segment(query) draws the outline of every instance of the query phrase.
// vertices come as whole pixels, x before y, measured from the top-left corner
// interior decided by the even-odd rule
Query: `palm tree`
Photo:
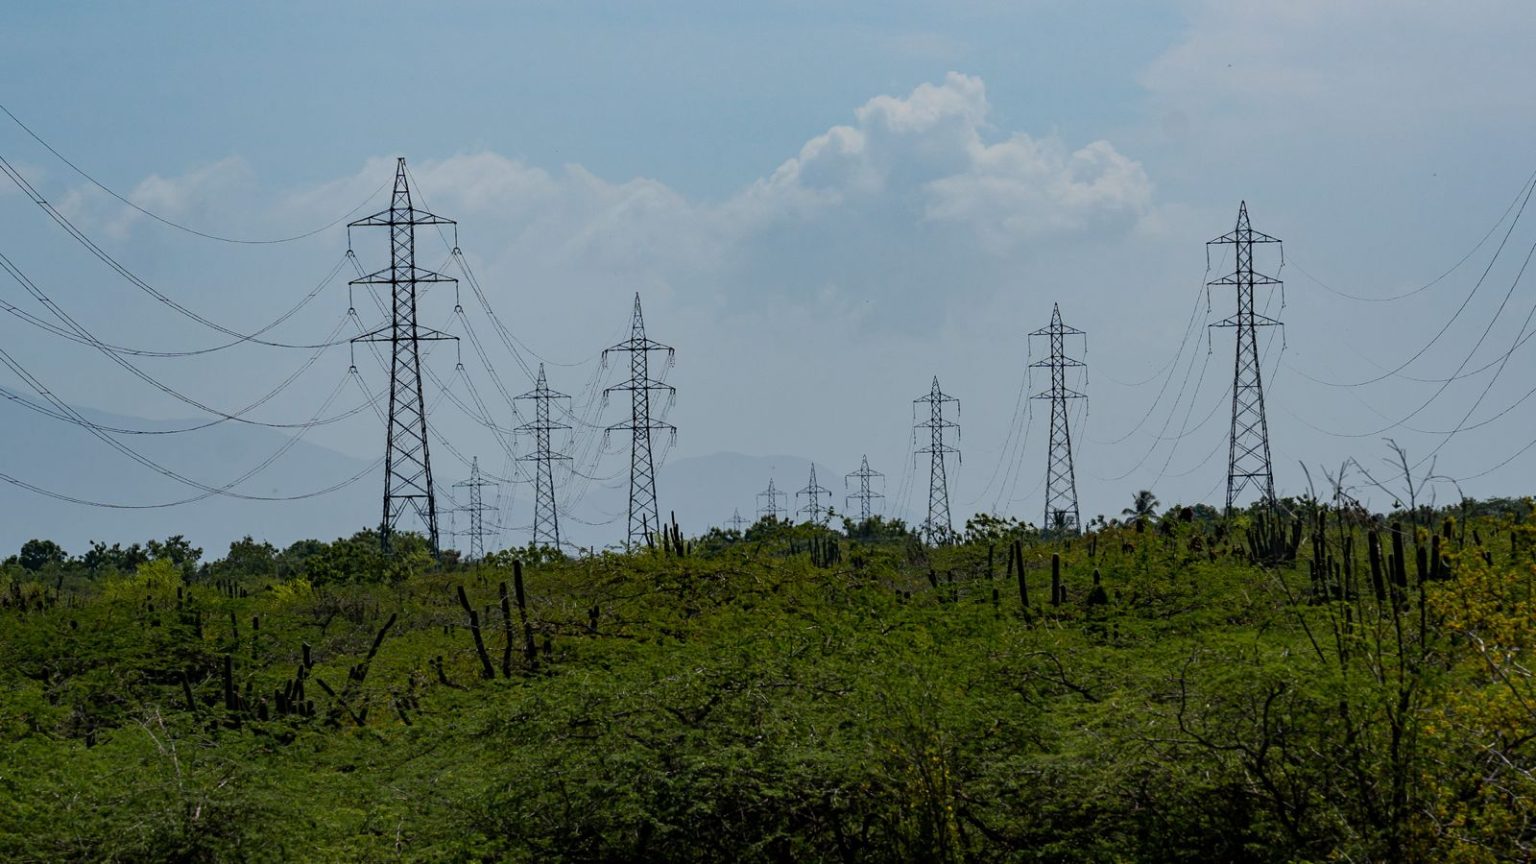
[[[1152,491],[1148,490],[1140,490],[1134,495],[1132,507],[1123,510],[1122,515],[1132,517],[1139,532],[1144,526],[1155,514],[1156,510],[1160,503]]]

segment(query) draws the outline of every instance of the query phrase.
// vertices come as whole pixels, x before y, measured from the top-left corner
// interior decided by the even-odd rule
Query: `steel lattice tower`
[[[1047,359],[1031,364],[1034,368],[1049,368],[1050,385],[1048,390],[1031,396],[1036,399],[1049,399],[1051,403],[1050,434],[1047,470],[1043,529],[1053,533],[1076,534],[1081,526],[1075,479],[1072,444],[1069,425],[1068,400],[1087,398],[1084,394],[1067,387],[1067,370],[1086,366],[1083,362],[1067,356],[1065,343],[1068,336],[1085,336],[1084,331],[1063,325],[1058,304],[1054,304],[1050,326],[1030,333],[1030,337],[1045,337],[1049,339],[1049,353]]]
[[[389,343],[391,350],[389,400],[386,437],[385,478],[380,535],[382,549],[389,550],[390,537],[405,509],[413,511],[426,531],[434,554],[439,550],[438,516],[429,454],[428,427],[423,389],[420,342],[455,338],[418,324],[418,285],[457,280],[416,266],[414,244],[416,226],[455,225],[452,221],[413,207],[404,158],[398,159],[390,208],[348,224],[352,227],[389,227],[391,258],[389,266],[351,281],[352,285],[389,285],[393,310],[390,322],[351,341]]]
[[[884,498],[883,494],[873,491],[871,481],[875,478],[885,478],[882,473],[872,470],[868,463],[867,454],[861,458],[861,464],[858,470],[845,475],[845,488],[850,479],[857,478],[859,482],[859,491],[845,496],[845,500],[856,500],[860,503],[858,509],[860,524],[868,522],[873,517],[873,499]]]
[[[771,478],[767,489],[756,494],[759,504],[758,512],[759,518],[772,517],[779,520],[787,520],[787,509],[778,503],[780,498],[787,498],[787,493],[776,489],[775,481]],[[766,497],[766,503],[762,502]]]
[[[541,362],[538,369],[535,389],[513,398],[520,400],[533,400],[535,407],[535,418],[533,422],[521,425],[514,431],[533,433],[535,447],[533,452],[519,457],[519,461],[535,462],[535,507],[532,534],[534,544],[558,549],[561,545],[554,485],[554,462],[571,459],[571,456],[553,451],[551,440],[551,431],[570,429],[569,425],[551,421],[551,401],[562,399],[570,399],[568,395],[548,389],[544,366]]]
[[[632,547],[644,544],[660,527],[652,444],[652,432],[667,431],[675,438],[677,427],[652,417],[652,392],[666,392],[669,398],[675,397],[675,389],[650,376],[649,356],[652,352],[665,351],[670,365],[675,349],[646,338],[639,293],[634,300],[630,338],[603,351],[604,362],[611,352],[627,352],[630,356],[630,378],[623,384],[605,389],[604,396],[616,391],[630,392],[632,413],[629,422],[611,425],[606,431],[630,431],[632,439],[627,545]]]
[[[1253,246],[1257,243],[1281,243],[1278,239],[1251,229],[1246,202],[1241,202],[1235,230],[1211,241],[1206,246],[1229,244],[1233,245],[1235,266],[1232,273],[1207,283],[1211,286],[1233,286],[1238,294],[1236,315],[1209,326],[1236,328],[1236,343],[1226,502],[1226,512],[1230,514],[1238,497],[1251,486],[1256,487],[1266,505],[1273,505],[1275,498],[1271,455],[1262,383],[1261,360],[1257,338],[1258,328],[1279,325],[1279,321],[1256,312],[1254,295],[1256,286],[1280,286],[1280,280],[1255,272]]]
[[[485,557],[484,538],[490,533],[484,526],[484,514],[490,507],[483,502],[482,487],[496,485],[482,478],[478,464],[478,457],[473,457],[469,479],[453,484],[455,488],[467,488],[469,496],[469,504],[461,509],[469,513],[470,519],[470,527],[467,534],[470,540],[470,561],[480,561]]]
[[[960,459],[960,451],[944,443],[945,430],[954,429],[957,439],[959,435],[959,424],[945,419],[944,405],[955,402],[958,414],[958,399],[944,394],[935,375],[929,394],[914,400],[914,405],[926,403],[929,407],[929,419],[914,425],[918,429],[929,429],[931,441],[927,447],[919,448],[915,453],[931,455],[928,516],[921,528],[929,543],[946,544],[953,540],[949,496],[947,486],[946,458],[950,453]]]
[[[817,480],[815,466],[811,464],[808,486],[796,493],[796,501],[802,496],[807,497],[807,504],[796,512],[807,517],[806,521],[817,524],[825,524],[830,512],[830,507],[824,509],[820,503],[823,496],[832,496],[830,490],[820,486]]]
[[[734,508],[732,517],[725,522],[737,533],[741,533],[747,521],[739,512],[739,508]]]

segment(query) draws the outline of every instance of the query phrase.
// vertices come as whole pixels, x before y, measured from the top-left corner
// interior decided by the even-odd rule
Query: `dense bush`
[[[1300,506],[1273,529],[1175,513],[1054,541],[1015,521],[976,520],[961,546],[923,547],[897,522],[829,529],[768,523],[626,555],[498,555],[481,564],[435,563],[419,538],[401,539],[387,558],[373,533],[279,550],[247,539],[205,565],[183,541],[91,551],[77,560],[36,542],[5,567],[0,621],[0,859],[19,861],[511,860],[516,861],[1527,861],[1536,842],[1536,698],[1527,658],[1536,641],[1536,532],[1503,510],[1454,521],[1399,526]],[[1254,565],[1250,533],[1305,531],[1294,561]]]

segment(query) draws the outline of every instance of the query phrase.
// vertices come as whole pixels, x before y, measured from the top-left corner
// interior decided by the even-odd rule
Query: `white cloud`
[[[878,96],[857,109],[855,126],[838,126],[808,142],[799,153],[747,193],[747,199],[763,207],[766,199],[786,211],[814,205],[829,207],[860,202],[884,194],[893,203],[916,200],[921,219],[962,224],[989,249],[999,253],[1047,233],[1084,230],[1109,218],[1134,220],[1151,206],[1151,184],[1140,164],[1124,156],[1104,140],[1071,152],[1055,139],[1038,140],[1021,132],[992,145],[985,141],[989,108],[982,79],[951,72],[942,84],[922,84],[905,97]]]
[[[984,292],[983,280],[961,277],[978,251],[1002,259],[1043,238],[1092,232],[1124,233],[1150,206],[1151,184],[1141,166],[1101,140],[1074,150],[1057,139],[993,133],[985,84],[976,77],[951,72],[941,82],[921,84],[904,96],[878,95],[853,111],[853,121],[811,137],[794,156],[722,201],[696,200],[653,178],[610,181],[574,164],[553,171],[488,151],[410,162],[419,204],[458,221],[462,245],[500,279],[593,300],[638,288],[736,308],[784,299],[825,305],[867,324],[927,320],[936,278]],[[243,160],[235,156],[177,177],[152,176],[133,189],[134,201],[171,218],[218,225],[224,214],[250,208],[251,171]],[[393,159],[375,157],[354,175],[283,195],[266,210],[274,224],[313,226],[355,205],[393,174]],[[106,201],[110,232],[121,235],[143,220],[140,215]],[[353,234],[360,255],[373,255],[382,238]],[[74,192],[70,204],[77,210],[102,203],[91,192]],[[386,206],[387,188],[355,215]]]
[[[252,193],[255,177],[248,163],[240,156],[230,156],[174,177],[153,174],[136,184],[125,196],[139,206],[168,220],[196,222],[209,232],[231,231],[241,211],[239,204],[241,197]],[[93,221],[95,226],[115,238],[126,238],[136,224],[148,219],[141,212],[118,202],[94,186],[81,186],[70,190],[56,204],[59,210],[71,219],[81,218]]]

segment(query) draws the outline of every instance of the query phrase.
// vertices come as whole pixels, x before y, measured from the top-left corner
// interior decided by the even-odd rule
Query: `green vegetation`
[[[897,521],[829,529],[771,523],[689,539],[668,533],[652,550],[569,559],[531,549],[478,563],[434,562],[422,543],[402,537],[385,559],[373,534],[277,549],[247,539],[210,564],[181,538],[127,548],[97,546],[75,559],[48,541],[29,541],[0,576],[0,859],[8,861],[1460,861],[1529,861],[1536,844],[1536,690],[1529,655],[1536,642],[1536,532],[1522,503],[1381,517],[1291,500],[1279,516],[1245,513],[1225,526],[1208,511],[1175,507],[1158,517],[1149,492],[1123,523],[1098,521],[1088,536],[1054,540],[1012,520],[977,518],[954,547],[925,548]]]

